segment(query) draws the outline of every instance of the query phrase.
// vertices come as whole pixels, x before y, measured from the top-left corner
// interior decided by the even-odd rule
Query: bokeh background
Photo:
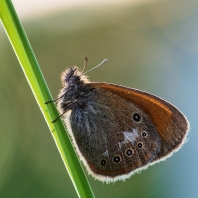
[[[54,98],[58,95],[60,87],[59,75],[62,71],[69,66],[77,65],[82,68],[84,55],[89,56],[88,70],[106,58],[109,60],[106,64],[89,74],[91,81],[109,82],[137,88],[157,95],[169,101],[179,108],[187,117],[192,125],[188,136],[189,140],[180,151],[165,161],[155,165],[123,182],[122,181],[107,185],[95,180],[90,175],[88,178],[96,197],[107,197],[170,198],[195,198],[198,194],[198,120],[197,116],[198,106],[198,1],[192,0],[120,1],[112,1],[92,2],[84,0],[70,5],[70,0],[58,7],[56,1],[47,1],[44,7],[40,0],[31,1],[32,10],[28,7],[28,3],[19,5],[17,0],[13,1],[26,32],[46,80]],[[31,91],[11,46],[1,24],[0,29],[0,198],[7,198],[46,198],[77,197],[76,193],[67,173],[49,130]]]

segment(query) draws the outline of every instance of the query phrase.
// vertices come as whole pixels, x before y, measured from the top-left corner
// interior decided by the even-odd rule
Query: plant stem
[[[54,118],[58,117],[58,113],[54,104],[53,103],[47,104],[43,104],[47,101],[52,100],[52,98],[44,78],[32,49],[26,35],[24,30],[19,20],[14,8],[11,0],[0,0],[0,15],[2,23],[12,46],[15,52],[21,66],[28,82],[37,102],[46,121],[53,137],[60,153],[67,170],[79,197],[94,197],[93,193],[77,157],[68,136],[62,123],[61,118],[54,123],[50,123]]]

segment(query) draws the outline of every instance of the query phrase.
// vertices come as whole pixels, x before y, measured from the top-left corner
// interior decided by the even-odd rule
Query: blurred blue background
[[[89,59],[87,70],[98,64],[105,58],[109,60],[106,64],[89,74],[91,81],[108,82],[133,87],[158,95],[178,107],[187,117],[192,126],[188,137],[189,141],[183,146],[181,150],[165,161],[155,165],[123,182],[122,181],[107,185],[95,180],[90,175],[88,178],[96,197],[111,197],[118,198],[122,197],[155,198],[173,198],[177,197],[184,198],[196,198],[198,194],[198,143],[198,119],[196,115],[198,108],[198,25],[198,1],[190,0],[162,0],[160,1],[142,1],[134,3],[130,2],[119,4],[110,3],[103,5],[86,4],[73,6],[69,9],[63,8],[50,13],[28,18],[23,18],[22,22],[45,78],[55,99],[61,87],[59,77],[61,72],[67,67],[76,65],[82,68],[83,64],[83,56],[87,55]],[[48,128],[43,118],[11,46],[1,24],[0,26],[0,138],[0,197],[5,198],[30,198],[77,197],[76,193],[70,180]]]

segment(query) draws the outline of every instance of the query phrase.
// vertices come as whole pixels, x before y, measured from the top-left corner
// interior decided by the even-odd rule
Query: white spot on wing
[[[119,147],[121,150],[121,147],[123,143],[124,142],[118,142]]]
[[[108,156],[109,154],[107,149],[103,154],[103,155]]]
[[[132,131],[130,132],[126,132],[128,131],[123,132],[124,137],[124,141],[120,142],[118,142],[119,147],[120,149],[122,145],[129,141],[133,144],[135,141],[139,136],[138,132],[137,131],[137,130],[132,128]]]

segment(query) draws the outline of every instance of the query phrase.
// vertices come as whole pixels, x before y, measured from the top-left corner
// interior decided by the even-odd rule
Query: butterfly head
[[[70,88],[71,90],[71,88],[75,89],[83,85],[88,82],[89,82],[88,78],[79,71],[78,67],[72,67],[74,68],[69,68],[64,71],[61,75],[61,79],[62,85],[65,89]]]

